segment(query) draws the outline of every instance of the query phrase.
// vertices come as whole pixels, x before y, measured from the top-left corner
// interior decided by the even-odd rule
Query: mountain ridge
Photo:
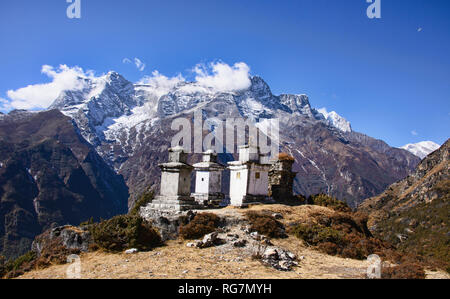
[[[213,119],[242,118],[250,120],[254,123],[269,118],[276,118],[280,120],[280,150],[290,152],[297,160],[294,169],[299,172],[295,185],[295,191],[307,195],[319,193],[329,193],[347,201],[354,207],[366,197],[374,196],[390,184],[407,175],[418,163],[419,159],[406,151],[394,149],[368,136],[363,137],[352,131],[350,123],[336,113],[324,113],[312,107],[308,97],[303,94],[287,94],[273,95],[268,84],[259,76],[249,77],[250,84],[248,88],[241,90],[223,91],[195,82],[178,81],[164,84],[156,81],[141,82],[133,84],[115,72],[111,72],[89,83],[84,93],[69,93],[65,101],[65,92],[51,105],[52,109],[58,109],[75,120],[82,134],[96,149],[99,154],[119,173],[123,174],[129,186],[131,194],[134,199],[149,186],[158,186],[159,180],[158,162],[164,161],[167,149],[170,145],[170,138],[174,133],[170,130],[172,120],[177,117],[192,119],[194,111],[202,109],[203,119]],[[345,154],[339,153],[337,144],[343,144]],[[344,156],[360,156],[356,162]],[[223,162],[234,158],[228,155],[222,158]],[[354,186],[348,186],[349,182],[355,181]],[[303,146],[307,146],[308,150],[299,150]],[[329,141],[328,145],[322,144],[325,139]],[[140,165],[140,169],[136,169],[134,165]],[[371,170],[366,171],[363,164]],[[314,135],[323,135],[322,139]],[[385,173],[390,173],[384,179]]]
[[[414,172],[404,179],[393,184],[379,195],[366,200],[358,209],[369,214],[369,228],[376,235],[395,244],[401,249],[420,254],[428,258],[439,260],[444,269],[449,266],[448,244],[450,240],[449,224],[450,164],[449,158],[450,154],[450,138],[437,150],[430,154],[421,161]]]

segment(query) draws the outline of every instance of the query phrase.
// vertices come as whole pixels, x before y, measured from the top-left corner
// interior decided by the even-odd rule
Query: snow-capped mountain
[[[353,131],[350,123],[335,112],[328,113],[325,109],[314,110],[306,94],[288,94],[274,95],[265,81],[258,76],[248,77],[248,84],[240,84],[241,88],[228,89],[215,87],[198,81],[190,82],[180,79],[160,80],[152,79],[133,84],[114,71],[103,76],[84,78],[83,89],[63,91],[49,109],[58,109],[73,119],[81,133],[96,149],[99,154],[120,174],[124,176],[133,200],[150,185],[159,184],[158,164],[166,159],[167,149],[175,132],[171,130],[171,120],[182,115],[190,119],[195,111],[201,109],[204,119],[222,119],[241,117],[257,122],[269,118],[277,118],[280,122],[280,150],[291,154],[296,160],[294,168],[298,173],[294,187],[296,192],[306,195],[324,192],[345,199],[354,207],[365,198],[376,195],[390,184],[406,176],[418,163],[419,159],[406,151],[392,148],[383,142]],[[223,161],[236,158],[226,154]]]
[[[435,151],[440,148],[440,145],[434,142],[430,141],[424,141],[418,143],[412,144],[408,144],[402,147],[401,148],[406,150],[417,156],[422,159],[429,155],[431,153]]]
[[[83,78],[85,89],[79,90],[62,92],[49,109],[58,109],[75,120],[85,138],[99,150],[100,154],[105,157],[109,156],[114,147],[123,136],[129,136],[131,131],[136,130],[143,133],[151,128],[154,123],[161,119],[170,118],[182,113],[200,108],[211,102],[220,102],[234,107],[236,111],[229,110],[222,113],[222,118],[229,117],[242,117],[257,121],[268,118],[279,118],[282,122],[297,117],[306,118],[314,122],[322,122],[344,132],[351,132],[350,123],[334,112],[325,114],[312,108],[307,95],[291,95],[283,94],[279,96],[273,95],[269,87],[263,79],[257,76],[250,78],[251,84],[249,88],[244,90],[225,92],[206,87],[195,82],[180,81],[168,86],[162,86],[156,82],[132,84],[116,72],[110,72],[103,76],[95,78]],[[136,147],[133,140],[124,140],[119,142],[121,146],[127,145],[124,155],[131,155]],[[114,165],[118,170],[121,165]]]
[[[351,124],[344,118],[335,112],[336,111],[327,112],[326,108],[322,108],[317,110],[326,119],[330,125],[335,127],[344,132],[352,132]]]

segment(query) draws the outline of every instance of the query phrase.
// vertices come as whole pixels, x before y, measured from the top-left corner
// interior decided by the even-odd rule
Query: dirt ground
[[[188,248],[184,240],[167,241],[165,246],[157,248],[149,252],[140,252],[133,254],[116,254],[101,252],[86,253],[81,255],[81,278],[86,279],[102,278],[120,279],[160,279],[164,278],[177,279],[299,279],[312,279],[316,278],[327,279],[364,279],[368,264],[366,261],[362,261],[330,256],[308,247],[300,240],[292,236],[286,239],[271,240],[273,244],[297,254],[299,265],[289,272],[282,272],[262,264],[259,260],[255,260],[249,252],[241,249],[225,245],[203,249],[193,248]],[[324,213],[331,212],[327,208],[306,206],[293,208],[279,205],[274,205],[269,207],[271,211],[283,214],[283,222],[287,223],[295,219],[307,217],[309,213],[320,211]],[[35,270],[18,278],[25,279],[60,279],[67,278],[66,273],[69,265],[55,265],[48,268]],[[227,208],[216,212],[223,216],[241,218],[244,210]],[[428,278],[450,278],[445,272],[433,272],[427,271]],[[257,206],[250,208],[256,210],[267,209],[267,206]]]

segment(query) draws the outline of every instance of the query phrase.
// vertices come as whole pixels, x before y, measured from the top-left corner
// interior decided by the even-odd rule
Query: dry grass
[[[292,272],[281,272],[264,265],[239,249],[223,250],[224,246],[200,249],[186,247],[187,241],[178,240],[174,241],[168,241],[165,246],[157,248],[152,251],[133,254],[94,252],[81,255],[82,271],[82,278],[98,278],[159,279],[163,278],[210,279],[307,279],[320,278],[324,279],[355,278],[364,278],[368,262],[327,255],[307,246],[303,241],[291,235],[288,239],[272,239],[273,244],[284,248],[294,253],[299,257],[299,266],[294,268]],[[281,205],[256,205],[247,209],[227,208],[213,211],[221,217],[245,217],[246,211],[269,211],[283,214],[284,218],[279,221],[286,225],[292,222],[298,222],[309,218],[311,214],[323,213],[325,215],[331,215],[335,212],[325,207],[313,206],[288,207]],[[25,274],[18,278],[65,278],[68,265],[55,265],[45,269],[36,270]],[[434,278],[450,278],[446,273],[428,271],[427,276]]]
[[[184,242],[174,241],[169,241],[167,246],[151,252],[141,252],[133,255],[98,252],[81,255],[82,269],[82,278],[186,278],[199,279],[224,278],[249,279],[316,278],[362,278],[365,270],[364,262],[343,259],[327,256],[306,248],[294,245],[302,245],[296,240],[292,238],[291,240],[282,240],[279,244],[288,245],[296,253],[304,256],[300,267],[291,272],[281,272],[263,265],[258,261],[246,256],[241,256],[238,250],[224,254],[213,248],[201,249],[187,248]],[[34,271],[27,273],[19,278],[65,278],[67,265],[56,265],[49,268]]]

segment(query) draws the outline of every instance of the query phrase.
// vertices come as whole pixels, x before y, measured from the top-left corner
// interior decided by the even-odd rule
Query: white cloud
[[[136,83],[139,84],[148,85],[153,88],[156,93],[161,96],[169,92],[173,88],[181,82],[185,82],[185,78],[180,74],[174,77],[168,77],[161,74],[156,70],[152,72],[152,76],[146,76]]]
[[[251,84],[250,77],[250,69],[248,65],[242,62],[236,63],[232,66],[221,62],[211,63],[207,66],[199,64],[193,70],[196,75],[195,79],[198,84],[204,87],[211,88],[220,92],[231,92],[249,88]]]
[[[250,75],[250,68],[244,63],[237,63],[232,66],[221,62],[211,63],[207,65],[201,64],[196,65],[193,69],[195,76],[195,81],[180,87],[183,92],[191,93],[202,92],[232,92],[249,88],[251,84]],[[143,84],[152,86],[161,94],[167,93],[181,82],[186,82],[186,79],[180,74],[174,77],[168,77],[161,74],[155,70],[152,74],[152,76],[146,76],[139,81],[138,84]]]
[[[418,136],[418,133],[414,130],[412,130],[411,133],[413,136]]]
[[[122,63],[127,64],[134,64],[139,71],[144,71],[146,67],[146,65],[143,61],[138,58],[134,58],[134,60],[133,61],[128,58],[124,58],[122,61]]]
[[[62,91],[67,90],[77,91],[88,87],[85,79],[93,79],[100,78],[95,76],[94,71],[89,70],[85,71],[80,67],[76,66],[72,67],[65,65],[54,67],[45,64],[40,71],[50,78],[52,82],[31,85],[15,90],[8,90],[6,99],[0,99],[0,110],[23,109],[44,109],[51,105],[55,99],[59,96]],[[195,82],[180,87],[183,91],[192,93],[199,92],[232,92],[249,88],[251,84],[250,75],[250,69],[248,65],[242,62],[231,65],[221,62],[207,64],[197,64],[193,70],[195,77]],[[173,77],[168,77],[155,70],[152,75],[143,77],[137,84],[148,85],[144,88],[152,90],[156,94],[160,96],[167,93],[181,83],[187,83],[186,79],[180,74]],[[134,61],[127,58],[123,58],[123,63],[128,63],[135,64],[139,70],[145,70],[145,63],[135,57]]]
[[[53,80],[48,83],[31,85],[15,90],[8,90],[7,95],[10,100],[5,104],[3,100],[2,106],[17,109],[40,109],[47,108],[58,96],[63,90],[82,90],[85,86],[84,78],[93,78],[94,74],[93,71],[83,71],[83,69],[77,66],[71,68],[66,65],[61,65],[57,68],[47,65],[43,65],[41,71],[41,72]]]

